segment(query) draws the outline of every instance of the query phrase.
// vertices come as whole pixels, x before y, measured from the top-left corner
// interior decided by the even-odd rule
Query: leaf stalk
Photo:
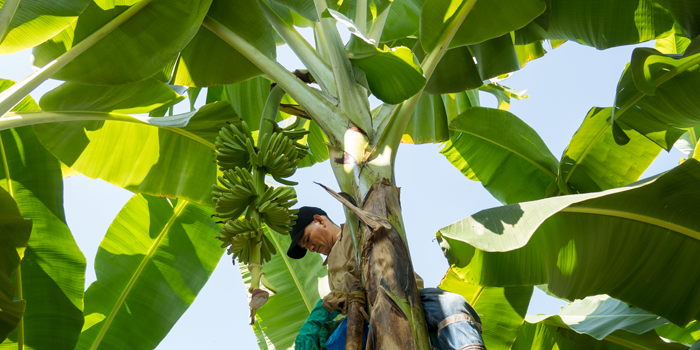
[[[310,44],[292,27],[282,20],[270,5],[261,0],[261,6],[266,17],[274,29],[297,55],[304,65],[311,73],[323,90],[332,95],[337,95],[333,73],[330,67]]]
[[[423,90],[422,88],[419,92],[404,102],[399,108],[398,112],[393,116],[389,126],[385,128],[375,148],[370,155],[370,158],[374,158],[380,155],[387,146],[391,154],[391,164],[394,164],[394,162],[399,144]],[[477,0],[468,0],[459,10],[454,19],[442,34],[434,50],[426,55],[421,65],[426,81],[428,81],[440,60],[443,56],[457,31],[467,16],[474,6]]]
[[[319,125],[332,143],[341,147],[344,143],[344,136],[349,119],[345,113],[321,96],[274,60],[265,55],[235,33],[207,15],[203,22],[203,25],[241,53],[284,89],[296,101],[301,104],[309,114]]]
[[[370,138],[373,132],[371,116],[369,109],[369,103],[366,96],[362,91],[360,85],[355,82],[353,69],[335,25],[335,19],[331,18],[325,18],[321,15],[328,9],[325,0],[314,0],[321,25],[323,36],[327,45],[328,53],[338,92],[339,104],[339,108],[344,111],[352,122],[366,133]]]

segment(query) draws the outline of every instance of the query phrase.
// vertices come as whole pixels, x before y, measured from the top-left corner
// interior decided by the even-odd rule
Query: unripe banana
[[[250,166],[249,161],[249,156],[246,150],[245,140],[250,139],[251,132],[247,131],[247,126],[243,120],[240,127],[245,130],[242,132],[233,124],[221,128],[215,142],[217,162],[221,171],[231,169],[237,166],[247,168]]]

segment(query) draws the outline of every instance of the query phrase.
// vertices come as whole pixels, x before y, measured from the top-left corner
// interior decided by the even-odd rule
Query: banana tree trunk
[[[346,206],[346,224],[350,223],[354,231],[355,250],[359,258],[370,318],[367,349],[430,349],[429,338],[423,310],[406,239],[400,205],[399,190],[381,169],[373,168],[369,163],[353,172],[353,164],[348,165],[350,157],[330,158],[343,193],[337,194],[329,189],[329,192]],[[355,203],[348,200],[351,196]]]
[[[388,220],[392,224],[390,229],[372,229],[365,224],[361,226],[364,234],[361,250],[361,269],[366,288],[370,312],[370,327],[367,349],[428,349],[428,335],[423,311],[412,265],[404,235],[398,232],[403,230],[398,188],[386,178],[382,182],[374,184],[363,202],[363,210]]]

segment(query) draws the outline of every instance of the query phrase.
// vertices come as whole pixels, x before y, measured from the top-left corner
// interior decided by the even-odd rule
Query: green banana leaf
[[[313,22],[318,22],[319,20],[314,1],[302,0],[270,0],[277,4],[288,8],[292,10],[306,19]]]
[[[420,67],[416,62],[412,51],[406,47],[397,47],[381,49],[375,47],[362,30],[357,27],[354,22],[343,14],[333,10],[329,10],[322,15],[334,19],[340,23],[344,24],[353,35],[346,48],[350,52],[348,56],[353,66],[359,68],[365,73],[369,89],[378,99],[390,104],[397,104],[409,98],[419,92],[425,85],[426,80]]]
[[[527,45],[542,40],[542,38],[546,37],[546,32],[549,28],[551,16],[552,0],[545,0],[546,4],[546,10],[539,16],[522,28],[515,30],[513,35],[515,44],[520,45]]]
[[[588,113],[579,129],[573,136],[562,157],[558,173],[558,184],[560,192],[568,194],[595,192],[623,186],[638,180],[641,175],[660,153],[661,148],[650,140],[620,122],[618,124],[626,130],[631,140],[626,146],[620,146],[615,143],[611,129],[611,116],[612,108],[604,108],[594,107]]]
[[[2,343],[17,326],[26,308],[26,301],[17,297],[17,285],[10,279],[18,267],[26,249],[32,227],[32,221],[28,218],[23,218],[16,203],[13,198],[4,188],[0,188],[0,234],[0,248],[3,258],[0,262],[0,343]]]
[[[211,185],[216,183],[217,169],[214,153],[214,143],[220,129],[228,122],[236,123],[238,119],[227,102],[218,102],[204,106],[196,111],[168,117],[143,118],[139,119],[121,115],[117,115],[101,112],[82,113],[78,112],[41,112],[58,115],[57,122],[34,125],[34,130],[44,146],[69,167],[91,178],[98,178],[134,192],[170,198],[181,198],[206,206],[214,206],[211,197]],[[82,117],[86,118],[73,121],[66,121]]]
[[[451,122],[449,127],[456,132],[441,152],[458,169],[468,178],[475,181],[481,181],[485,188],[497,199],[503,203],[513,203],[544,198],[548,188],[555,183],[557,169],[559,164],[537,133],[524,122],[509,112],[497,109],[478,107],[472,107]]]
[[[693,154],[698,144],[700,136],[700,125],[688,129],[688,131],[680,137],[678,141],[673,145],[682,152],[688,157],[693,157]]]
[[[556,350],[560,349],[575,350],[618,350],[637,349],[660,350],[687,350],[688,348],[680,344],[674,343],[666,343],[652,331],[639,335],[619,330],[614,332],[602,340],[598,340],[585,334],[580,334],[570,329],[567,324],[558,320],[556,316],[540,321],[538,316],[532,319],[528,316],[511,350]]]
[[[36,46],[53,37],[73,23],[88,5],[91,0],[64,0],[60,1],[46,0],[37,1],[25,0],[10,1],[4,0],[0,13],[0,55],[12,53]]]
[[[662,6],[670,12],[683,30],[678,32],[683,34],[683,35],[691,39],[700,35],[700,8],[694,0],[654,0],[654,2]]]
[[[373,95],[384,102],[391,104],[397,104],[409,98],[417,93],[425,86],[426,80],[419,65],[414,62],[414,57],[412,51],[406,47],[400,47],[383,50],[375,49],[374,53],[357,57],[349,56],[353,65],[360,68],[365,72],[370,89]]]
[[[438,230],[438,237],[449,261],[457,273],[472,283],[489,286],[531,285],[547,283],[550,291],[560,297],[572,300],[592,295],[606,294],[664,318],[678,325],[684,325],[694,318],[700,317],[700,291],[693,287],[700,278],[700,266],[694,263],[700,251],[700,223],[697,219],[700,203],[696,199],[700,191],[700,160],[690,159],[662,175],[623,187],[595,193],[564,196],[488,209]]]
[[[623,122],[647,137],[668,151],[674,142],[690,127],[700,124],[700,102],[695,96],[696,82],[700,77],[700,54],[680,58],[670,55],[664,55],[654,49],[648,48],[638,48],[633,51],[632,60],[624,72],[618,84],[614,110],[614,120]],[[617,144],[625,144],[628,139],[620,129],[614,129]]]
[[[601,50],[613,47],[639,43],[668,35],[674,24],[673,18],[669,12],[663,8],[655,5],[652,0],[620,0],[616,1],[598,0],[551,0],[549,27],[544,36],[537,37],[533,39],[572,40]]]
[[[53,75],[53,78],[86,84],[105,85],[115,85],[138,81],[151,77],[162,69],[184,48],[197,32],[212,0],[191,0],[174,2],[165,0],[153,0],[149,4],[101,40],[89,48]],[[135,0],[122,1],[108,0],[107,1],[91,2],[76,21],[69,27],[51,39],[33,49],[34,66],[43,67],[76,45],[123,12],[125,8],[139,2]]]
[[[526,94],[526,90],[522,91],[516,90],[512,88],[502,85],[496,82],[491,83],[483,85],[478,90],[486,92],[493,95],[497,100],[498,105],[498,109],[508,111],[511,103],[511,98],[518,100],[530,97]]]
[[[668,339],[681,343],[686,344],[692,344],[700,340],[700,323],[696,321],[692,321],[683,328],[677,326],[672,324],[663,325],[656,328],[657,334],[662,337]]]
[[[426,93],[422,93],[418,101],[401,140],[404,143],[422,144],[429,143],[441,142],[449,140],[449,134],[447,114],[441,95],[431,95]]]
[[[419,29],[421,10],[425,0],[393,0],[382,32],[380,42],[388,42],[408,37],[417,33]]]
[[[501,36],[514,30],[522,28],[545,11],[546,5],[544,0],[506,0],[502,1],[476,1],[473,8],[459,28],[448,47],[454,47],[475,44]],[[451,26],[455,15],[463,6],[474,3],[470,1],[427,0],[423,6],[420,24],[420,41],[425,52],[432,52],[443,33]]]
[[[655,43],[655,49],[663,54],[682,54],[685,52],[691,41],[691,40],[681,35],[677,32],[676,32],[665,37],[657,39]]]
[[[231,84],[243,81],[262,74],[261,70],[253,63],[207,28],[201,27],[195,36],[182,51],[175,71],[173,83],[177,85],[192,86],[210,86],[220,84]],[[276,59],[276,47],[272,29],[264,15],[257,0],[213,0],[208,15],[237,33],[245,40],[271,59]]]
[[[461,278],[450,268],[437,288],[462,295],[480,316],[483,328],[483,337],[486,348],[493,350],[509,350],[515,339],[514,335],[518,333],[522,325],[533,291],[533,286],[522,286],[499,288],[501,287],[484,287],[471,284]]]
[[[479,91],[472,89],[460,93],[452,94],[443,94],[441,95],[449,123],[468,109],[475,106],[480,106]]]
[[[543,45],[543,41],[536,41],[530,44],[522,45],[515,45],[514,47],[517,58],[521,68],[525,66],[528,62],[542,57],[547,53]]]
[[[222,99],[228,101],[233,107],[237,115],[241,117],[247,124],[251,131],[256,131],[259,129],[260,119],[262,115],[267,98],[269,94],[270,88],[272,82],[262,77],[257,77],[235,84],[225,85],[223,92]]]
[[[589,297],[569,303],[565,309],[558,315],[551,316],[541,315],[528,317],[528,321],[534,323],[550,318],[557,323],[564,323],[571,329],[580,334],[586,334],[598,340],[602,340],[617,330],[621,330],[640,335],[668,323],[668,321],[659,316],[648,313],[636,307],[632,307],[625,303],[605,295],[598,295]]]
[[[329,151],[326,145],[329,142],[326,136],[320,128],[317,123],[312,120],[306,122],[305,129],[310,130],[310,132],[306,138],[306,143],[309,148],[307,156],[302,159],[298,164],[298,168],[309,167],[317,163],[321,163],[329,159]]]
[[[527,348],[533,341],[533,326],[538,325],[538,330],[543,333],[533,342],[543,344],[558,344],[562,349],[577,348],[583,349],[585,345],[597,348],[617,347],[611,344],[623,345],[622,348],[643,349],[688,349],[680,344],[667,344],[654,334],[653,329],[669,322],[665,319],[651,314],[605,295],[599,295],[572,302],[558,315],[547,315],[527,316],[525,325],[520,333],[513,349]],[[557,339],[556,335],[548,333],[557,328],[566,335],[563,339]],[[571,341],[567,348],[563,346],[565,341]],[[546,346],[542,348],[551,348]]]
[[[76,349],[154,349],[191,304],[212,273],[223,253],[219,241],[214,238],[219,229],[210,216],[215,210],[182,200],[172,201],[162,198],[138,194],[130,199],[113,221],[98,249],[95,261],[96,281],[92,283],[85,293],[85,323]]]
[[[282,236],[265,229],[265,233],[274,245],[277,252],[270,261],[265,264],[262,270],[266,279],[278,290],[277,294],[270,293],[267,303],[257,311],[253,328],[261,349],[287,349],[293,346],[297,333],[318,301],[330,291],[327,280],[327,268],[323,264],[323,260],[319,254],[308,254],[302,259],[292,259],[285,255],[292,239],[287,235]],[[251,276],[245,263],[239,266],[246,289],[250,289]]]
[[[501,75],[519,70],[521,66],[510,33],[470,46],[476,60],[480,75],[484,81]]]
[[[17,329],[0,345],[0,349],[16,349],[19,341],[31,349],[73,349],[83,324],[82,316],[85,267],[85,259],[75,242],[65,222],[63,207],[63,186],[60,163],[39,143],[30,126],[0,131],[1,157],[0,187],[11,193],[23,217],[31,218],[33,223],[29,241],[15,279],[22,287],[21,299],[26,300],[27,305],[22,322],[23,332],[21,336]],[[39,109],[31,97],[26,97],[15,109],[15,111]],[[4,79],[0,85],[0,89],[4,90],[14,83]]]
[[[40,101],[40,107],[46,111],[90,111],[111,112],[123,114],[130,114],[147,113],[159,108],[172,105],[185,99],[165,84],[151,78],[138,82],[114,86],[97,86],[66,82],[43,95]]]
[[[523,27],[541,15],[546,9],[546,0],[506,0],[504,1],[477,1],[472,11],[462,25],[451,42],[449,47],[477,44],[490,39],[496,38]]]
[[[470,89],[477,88],[483,84],[483,80],[475,63],[472,55],[468,47],[464,46],[447,50],[433,72],[425,86],[424,92],[431,94],[458,93]],[[421,46],[418,44],[414,46],[414,51],[421,50]],[[422,51],[416,55],[424,56]],[[424,57],[419,57],[420,61]]]

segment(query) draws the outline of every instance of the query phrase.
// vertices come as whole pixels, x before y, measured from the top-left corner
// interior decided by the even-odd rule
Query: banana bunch
[[[267,134],[263,136],[259,145],[259,150],[256,154],[253,149],[249,149],[251,159],[255,159],[257,167],[262,167],[268,173],[278,182],[288,185],[296,185],[297,183],[281,179],[284,177],[289,177],[295,173],[299,162],[302,158],[298,151],[299,145],[292,140],[288,138],[281,133],[273,133],[268,141]]]
[[[243,219],[228,220],[220,232],[223,235],[216,238],[222,241],[222,248],[228,247],[227,254],[233,254],[233,258],[243,262],[249,262],[251,251],[257,248],[257,243],[262,242],[260,247],[263,261],[270,261],[273,254],[276,254],[276,249],[268,237],[264,235],[263,229],[252,216],[249,220]]]
[[[217,238],[222,241],[222,248],[228,247],[227,252],[242,263],[250,264],[252,256],[261,257],[263,261],[269,261],[276,250],[269,238],[263,232],[263,222],[270,229],[280,234],[287,234],[295,222],[297,210],[289,209],[297,203],[294,188],[281,186],[276,188],[260,184],[261,180],[258,176],[270,175],[278,182],[289,185],[297,184],[283,179],[294,174],[300,160],[308,154],[307,147],[296,142],[310,132],[303,129],[297,131],[302,121],[299,117],[294,123],[284,128],[279,127],[273,120],[265,119],[273,125],[273,129],[261,135],[257,146],[253,144],[252,134],[245,121],[241,120],[240,126],[230,123],[221,129],[215,143],[217,152],[216,158],[223,175],[218,177],[219,183],[213,185],[212,193],[216,212],[213,216],[221,218],[224,225]],[[257,255],[257,248],[261,254]]]
[[[215,146],[217,151],[216,157],[219,167],[222,171],[238,167],[250,169],[248,145],[252,146],[252,141],[251,132],[245,122],[241,120],[241,130],[231,123],[226,127],[221,128],[215,142]]]
[[[290,187],[281,187],[273,188],[268,186],[263,194],[256,202],[255,210],[260,213],[262,218],[270,229],[278,233],[286,235],[293,225],[297,217],[295,214],[298,213],[298,209],[288,209],[297,203],[295,190]]]
[[[284,128],[280,127],[275,123],[267,119],[264,119],[273,124],[274,128],[272,133],[263,135],[256,148],[253,143],[250,130],[245,121],[241,121],[241,131],[233,123],[221,129],[215,143],[217,151],[216,157],[219,167],[222,171],[239,167],[249,169],[253,166],[262,167],[278,182],[289,185],[296,185],[296,183],[281,179],[284,177],[288,177],[294,174],[299,161],[308,154],[308,146],[295,142],[309,133],[306,129],[296,130],[301,123],[301,118],[297,118],[294,123]]]
[[[218,213],[213,215],[220,218],[237,218],[243,214],[248,208],[257,195],[255,188],[252,182],[252,176],[248,170],[244,170],[236,166],[234,169],[224,171],[222,176],[218,177],[220,183],[223,187],[216,184],[213,185],[213,199],[216,204],[215,210]]]
[[[231,170],[224,171],[222,176],[218,178],[221,185],[213,185],[213,199],[216,204],[215,208],[218,213],[213,216],[226,219],[220,232],[222,236],[216,237],[223,242],[222,248],[229,247],[227,252],[240,261],[247,263],[250,258],[250,251],[256,248],[257,242],[262,242],[260,247],[262,255],[264,261],[269,261],[272,254],[276,253],[274,246],[264,234],[262,226],[263,221],[272,230],[281,234],[287,234],[296,219],[297,209],[288,209],[297,203],[295,188],[281,186],[276,188],[265,185],[265,189],[262,194],[258,194],[253,183],[252,175],[248,170],[237,167]],[[260,222],[250,215],[253,210],[259,212]],[[240,215],[246,216],[241,220]]]

